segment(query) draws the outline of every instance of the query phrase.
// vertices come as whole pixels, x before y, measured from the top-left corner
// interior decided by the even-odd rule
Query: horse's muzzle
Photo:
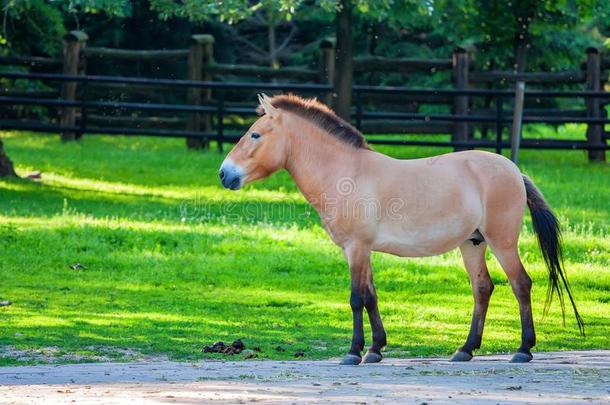
[[[219,172],[219,176],[222,184],[225,188],[233,190],[238,190],[242,185],[242,170],[230,162],[225,162],[221,167]]]

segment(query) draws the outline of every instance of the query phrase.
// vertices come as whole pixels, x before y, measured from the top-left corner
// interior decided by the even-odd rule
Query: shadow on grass
[[[240,223],[253,224],[261,222],[271,223],[275,226],[291,225],[308,226],[319,223],[318,215],[306,201],[281,201],[253,200],[249,199],[222,201],[206,198],[206,194],[196,195],[191,198],[173,198],[154,195],[100,192],[59,185],[40,184],[27,180],[2,180],[0,184],[0,198],[4,203],[0,208],[0,215],[29,217],[34,216],[50,217],[62,214],[80,214],[103,218],[112,217],[127,218],[131,220],[151,220],[160,221],[202,223],[206,222],[240,224]]]

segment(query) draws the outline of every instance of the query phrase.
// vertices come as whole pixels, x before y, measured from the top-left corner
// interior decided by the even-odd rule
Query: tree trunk
[[[353,72],[353,53],[352,30],[353,19],[352,18],[352,4],[351,0],[341,0],[339,9],[336,16],[336,65],[334,82],[333,107],[336,113],[345,120],[349,122],[350,118],[351,95],[351,91]]]
[[[526,70],[527,56],[527,32],[517,32],[514,39],[513,44],[514,65],[513,68],[516,72],[523,72]]]
[[[0,138],[0,177],[16,176],[13,166],[12,162],[6,154],[4,150],[3,143]]]
[[[269,62],[271,68],[279,68],[279,63],[276,55],[275,55],[277,47],[276,42],[276,36],[275,25],[273,21],[269,21],[268,30],[268,47],[270,58]]]
[[[368,54],[372,56],[376,54],[376,48],[378,43],[378,39],[380,36],[378,24],[372,23],[369,29],[368,36]],[[369,81],[369,85],[374,86],[378,86],[380,82],[380,72],[376,71],[370,72]]]
[[[530,39],[529,36],[529,28],[536,12],[538,1],[522,0],[521,1],[517,0],[514,4],[513,14],[514,16],[515,32],[513,42],[513,55],[514,59],[513,64],[513,69],[517,72],[522,72],[526,71],[527,61],[527,51]]]

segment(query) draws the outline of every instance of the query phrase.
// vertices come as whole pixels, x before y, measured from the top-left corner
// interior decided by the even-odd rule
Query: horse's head
[[[255,122],[227,155],[220,168],[219,174],[223,187],[236,190],[248,183],[268,176],[284,166],[287,158],[287,137],[281,133],[281,115],[280,110],[273,106],[269,97],[265,95],[259,95],[260,106],[259,110],[263,115]]]

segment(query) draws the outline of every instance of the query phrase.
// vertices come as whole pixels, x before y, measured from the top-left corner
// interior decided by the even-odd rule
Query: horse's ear
[[[278,115],[277,114],[277,108],[272,105],[271,100],[266,94],[259,94],[258,96],[260,105],[263,110],[265,114],[272,118],[273,118]]]

